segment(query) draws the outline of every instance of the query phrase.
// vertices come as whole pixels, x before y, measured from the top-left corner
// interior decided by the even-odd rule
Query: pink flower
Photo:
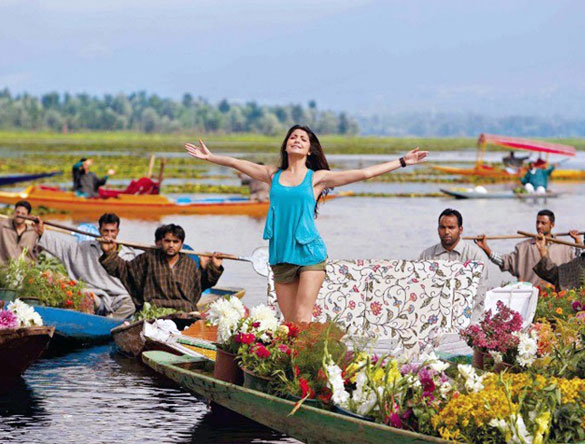
[[[0,310],[0,329],[11,329],[19,327],[19,322],[17,317],[11,310]]]
[[[372,302],[370,306],[372,313],[374,316],[378,316],[381,312],[382,311],[382,307],[381,303],[377,302]]]
[[[390,424],[392,425],[392,427],[398,428],[402,428],[403,425],[399,415],[396,413],[392,413],[389,417],[388,419]]]
[[[278,346],[278,350],[282,353],[286,353],[284,354],[290,355],[291,351],[289,347],[285,344],[281,344]]]
[[[582,311],[584,307],[583,306],[579,301],[574,301],[571,306],[572,306],[573,311],[577,312]]]

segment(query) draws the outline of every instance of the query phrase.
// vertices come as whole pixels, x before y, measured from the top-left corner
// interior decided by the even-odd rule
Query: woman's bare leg
[[[294,320],[297,322],[311,322],[313,309],[326,274],[325,271],[311,270],[301,271],[300,275],[298,288],[296,296],[296,301],[294,315]]]
[[[295,306],[297,302],[297,295],[299,284],[299,278],[290,283],[275,283],[275,288],[278,304],[286,322],[294,322]]]

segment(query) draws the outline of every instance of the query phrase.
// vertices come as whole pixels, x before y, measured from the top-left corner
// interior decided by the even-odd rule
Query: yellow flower
[[[560,315],[561,314],[563,314],[563,309],[560,307],[559,306],[556,310],[555,309],[556,313]]]

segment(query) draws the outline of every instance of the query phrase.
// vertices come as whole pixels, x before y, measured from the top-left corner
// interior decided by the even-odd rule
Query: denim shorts
[[[285,263],[276,264],[271,266],[274,276],[274,283],[291,283],[297,279],[301,272],[306,271],[325,271],[326,267],[326,260],[315,265],[302,266],[293,264]]]

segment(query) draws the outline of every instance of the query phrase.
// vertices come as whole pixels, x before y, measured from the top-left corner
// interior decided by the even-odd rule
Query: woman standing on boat
[[[399,159],[359,169],[335,172],[331,171],[318,138],[307,126],[294,125],[288,132],[281,146],[281,158],[279,167],[262,165],[240,159],[212,154],[200,139],[199,145],[186,144],[185,148],[191,156],[220,165],[233,168],[253,178],[270,184],[270,207],[265,226],[263,238],[269,240],[269,262],[273,271],[278,303],[286,321],[301,322],[311,322],[312,310],[325,276],[325,267],[327,256],[326,247],[315,226],[318,204],[332,188],[371,178],[404,167],[422,162],[429,152],[414,149]]]

